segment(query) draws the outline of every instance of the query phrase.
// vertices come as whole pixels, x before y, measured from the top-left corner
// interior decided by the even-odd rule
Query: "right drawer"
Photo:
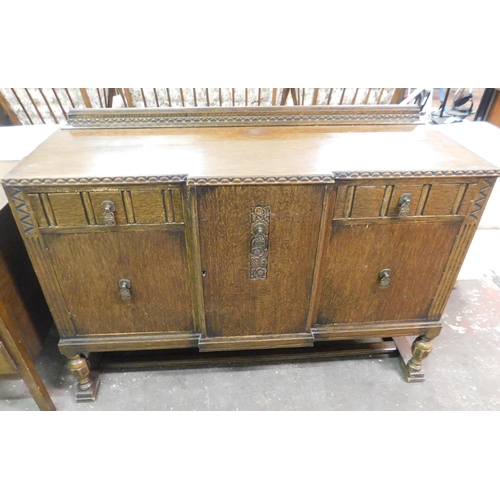
[[[399,180],[346,182],[338,184],[336,200],[333,219],[358,219],[387,217],[391,218],[433,216],[450,216],[465,215],[475,194],[477,183],[464,180],[441,182],[427,182],[423,180],[419,182],[406,181],[403,179]]]

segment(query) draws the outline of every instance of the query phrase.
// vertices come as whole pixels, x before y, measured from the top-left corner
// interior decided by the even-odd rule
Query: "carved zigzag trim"
[[[12,198],[14,205],[16,211],[18,212],[20,221],[23,225],[25,234],[31,233],[36,227],[32,224],[31,214],[26,210],[27,206],[26,201],[22,197],[22,189],[13,188],[11,192]]]
[[[154,183],[185,182],[187,178],[187,174],[178,174],[180,175],[159,176],[119,177],[104,177],[82,178],[46,178],[24,179],[6,179],[1,182],[8,186],[25,186],[48,185],[71,185],[94,184],[121,184]]]
[[[191,178],[187,180],[187,185],[209,185],[232,184],[277,184],[300,183],[317,183],[334,182],[334,176],[309,176],[269,177],[263,176],[261,177],[221,177]]]
[[[475,210],[471,211],[470,216],[475,220],[479,220],[479,214],[483,209],[483,204],[487,197],[488,196],[486,192],[492,187],[492,183],[487,179],[482,180],[486,185],[481,189],[479,191],[479,197],[474,203]]]
[[[375,178],[389,178],[412,177],[464,177],[471,176],[476,177],[480,176],[483,177],[498,176],[499,170],[483,170],[439,171],[377,171],[351,172],[333,172],[334,179],[352,179]]]

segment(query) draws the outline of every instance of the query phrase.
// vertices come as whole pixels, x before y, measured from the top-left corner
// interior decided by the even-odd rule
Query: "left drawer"
[[[96,190],[87,190],[64,192],[55,191],[32,193],[27,195],[40,228],[60,228],[106,226],[151,225],[179,223],[184,223],[184,211],[181,187],[166,187],[161,189],[142,189],[124,190],[120,189]]]

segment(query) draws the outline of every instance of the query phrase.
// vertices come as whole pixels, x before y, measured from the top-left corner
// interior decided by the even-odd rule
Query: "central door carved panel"
[[[316,251],[325,190],[325,185],[267,186],[222,186],[197,188],[202,274],[207,333],[207,337],[248,336],[272,334],[300,333],[306,330]]]

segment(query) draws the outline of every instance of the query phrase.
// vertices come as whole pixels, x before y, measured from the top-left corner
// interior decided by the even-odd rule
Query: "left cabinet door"
[[[51,234],[44,237],[66,305],[78,335],[125,333],[139,333],[192,332],[194,328],[192,303],[184,231],[159,231],[97,232],[69,234]],[[129,293],[120,291],[120,280],[127,280],[130,284]]]

